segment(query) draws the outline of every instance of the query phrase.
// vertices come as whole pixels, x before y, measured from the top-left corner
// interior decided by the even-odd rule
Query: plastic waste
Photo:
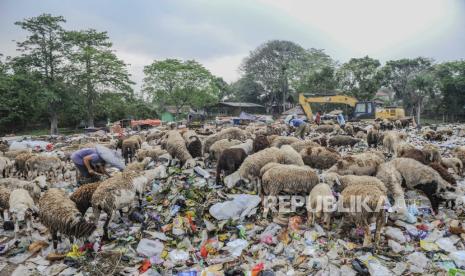
[[[249,214],[261,201],[260,197],[255,195],[241,194],[236,196],[233,200],[215,204],[210,207],[209,212],[215,219],[219,220],[234,219],[243,218]]]
[[[225,177],[224,178],[224,182],[226,186],[226,187],[231,188],[235,186],[237,182],[241,179],[238,171],[235,172]]]
[[[455,263],[458,267],[465,267],[465,250],[461,250],[459,251],[453,252],[449,254],[449,256]]]
[[[370,259],[368,262],[367,267],[370,274],[371,275],[389,276],[394,274],[389,270],[389,269],[384,266],[378,261],[375,259]]]
[[[457,249],[454,244],[449,238],[445,237],[443,238],[439,238],[441,239],[436,240],[436,243],[441,249],[446,251],[450,253],[453,252],[457,251]]]
[[[354,259],[351,264],[352,264],[353,269],[358,273],[363,276],[367,276],[369,275],[369,271],[365,264],[359,259]]]
[[[143,239],[141,239],[136,249],[137,253],[140,255],[147,257],[157,256],[160,255],[164,248],[164,244],[157,240]]]
[[[424,272],[424,268],[428,265],[430,261],[423,253],[419,252],[414,252],[407,256],[407,261],[410,265],[410,271],[414,273],[422,273]]]
[[[388,245],[395,253],[399,253],[403,251],[404,251],[405,248],[400,244],[395,241],[390,239],[389,241],[388,239]]]
[[[228,250],[232,256],[239,257],[242,253],[243,250],[248,246],[248,242],[245,240],[241,239],[238,239],[231,241],[226,244]]]
[[[390,238],[402,244],[406,242],[406,239],[401,230],[397,228],[388,226],[385,230],[385,235]]]
[[[168,255],[170,260],[174,263],[178,263],[187,261],[189,259],[189,255],[186,251],[176,249],[174,250],[170,251]]]
[[[194,167],[194,171],[199,175],[205,178],[209,178],[211,177],[210,173],[203,169],[199,166],[195,166],[197,167]]]

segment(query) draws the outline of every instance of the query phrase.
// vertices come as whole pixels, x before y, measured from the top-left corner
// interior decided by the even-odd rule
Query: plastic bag
[[[261,200],[259,196],[253,195],[243,194],[239,194],[241,195],[236,196],[233,200],[215,204],[210,207],[209,211],[212,216],[218,220],[235,219],[242,218],[248,215],[252,209],[259,205]]]
[[[143,239],[141,239],[138,245],[136,250],[138,254],[148,257],[156,256],[160,255],[164,248],[164,244],[157,240]]]

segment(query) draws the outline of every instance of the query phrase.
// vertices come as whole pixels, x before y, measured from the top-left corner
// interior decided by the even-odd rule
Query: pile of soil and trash
[[[362,247],[364,232],[352,224],[342,224],[342,215],[334,213],[329,230],[318,224],[308,226],[305,205],[288,212],[274,213],[266,219],[262,217],[263,208],[260,196],[246,184],[239,182],[231,187],[215,181],[216,163],[199,157],[196,167],[185,169],[174,159],[152,160],[148,167],[160,167],[166,171],[166,177],[153,180],[146,188],[141,206],[122,216],[116,215],[109,226],[110,241],[102,241],[104,216],[100,219],[96,232],[86,240],[78,240],[72,243],[65,237],[60,238],[58,253],[54,253],[49,233],[38,218],[34,219],[31,240],[23,230],[15,241],[13,229],[0,228],[0,275],[152,275],[210,275],[377,275],[432,274],[465,275],[465,239],[464,214],[459,205],[452,208],[442,205],[437,214],[432,211],[430,203],[425,196],[417,191],[407,191],[409,219],[398,219],[395,213],[389,213],[378,248]],[[16,149],[39,148],[43,151],[69,151],[98,144],[110,146],[113,134],[98,132],[84,135],[31,137],[14,143]],[[422,131],[412,128],[401,130],[408,134],[407,142],[418,148],[430,143],[439,147],[442,157],[451,156],[451,150],[455,147],[465,145],[465,138],[460,136],[463,125],[449,125],[455,132],[443,141],[431,141],[424,138]],[[70,195],[78,186],[74,180],[59,179],[49,186],[62,188]],[[342,156],[367,151],[367,141],[362,141],[352,148],[338,148]],[[465,188],[465,178],[457,176],[457,187]],[[162,126],[140,134],[146,136],[157,131],[164,131]],[[85,217],[92,221],[92,211],[88,210]],[[162,142],[153,139],[154,146]],[[393,157],[386,154],[386,161]],[[359,122],[362,129],[367,125]],[[307,139],[312,138],[311,131]]]

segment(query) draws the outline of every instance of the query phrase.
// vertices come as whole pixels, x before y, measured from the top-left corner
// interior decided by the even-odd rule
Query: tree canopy
[[[213,103],[218,100],[219,89],[217,79],[206,69],[200,64],[193,60],[182,61],[175,59],[168,59],[160,61],[155,61],[144,68],[145,79],[144,77],[143,91],[153,96],[152,101],[162,108],[172,104],[176,110],[176,115],[178,115],[181,108],[188,105],[195,108],[201,107]]]

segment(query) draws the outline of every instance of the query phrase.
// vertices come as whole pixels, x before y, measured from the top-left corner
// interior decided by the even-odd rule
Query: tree
[[[199,108],[218,101],[218,88],[215,83],[215,77],[206,69],[200,64],[194,60],[182,61],[175,59],[167,59],[160,61],[155,61],[150,65],[144,67],[144,73],[145,75],[143,87],[144,91],[153,95],[153,101],[157,103],[159,107],[166,107],[166,105],[174,105],[176,110],[176,116],[178,116],[180,109],[188,104],[194,107]]]
[[[251,76],[245,75],[235,82],[231,84],[230,89],[235,101],[245,102],[260,103],[262,102],[260,98],[264,93],[263,87],[255,82]]]
[[[404,106],[409,112],[411,115],[415,111],[418,121],[421,108],[425,102],[424,97],[432,93],[433,89],[432,60],[427,58],[419,57],[415,59],[404,59],[388,61],[382,69],[382,84],[387,87],[395,91],[395,97],[402,100]]]
[[[231,90],[228,84],[229,83],[226,83],[222,77],[216,77],[215,79],[214,77],[214,82],[219,91],[218,97],[220,101],[226,100],[230,98],[232,96],[231,94]]]
[[[95,107],[99,95],[115,90],[121,93],[132,93],[132,89],[130,85],[134,83],[129,79],[129,75],[125,63],[117,57],[111,49],[112,45],[106,32],[98,32],[93,29],[82,31],[70,31],[65,33],[65,40],[68,44],[68,56],[73,68],[71,71],[73,75],[73,81],[80,90],[81,88],[86,99],[87,117],[89,127],[94,127]]]
[[[321,49],[316,49],[312,48],[305,51],[305,54],[300,62],[293,63],[292,74],[294,76],[291,82],[292,86],[299,92],[314,94],[320,94],[333,93],[336,88],[337,84],[335,77],[335,61]]]
[[[439,87],[443,97],[442,100],[442,105],[446,113],[452,115],[452,120],[454,120],[454,116],[461,115],[465,114],[465,61],[454,61],[450,62],[447,62],[437,65],[435,69],[435,74],[437,78]]]
[[[289,41],[273,40],[261,45],[250,53],[249,57],[245,59],[241,68],[244,73],[252,78],[254,81],[262,86],[265,93],[269,94],[269,104],[281,102],[284,111],[286,101],[290,91],[290,81],[295,77],[292,73],[294,68],[299,67],[296,63],[303,62],[306,52],[301,46]]]
[[[358,99],[363,100],[369,100],[373,98],[381,84],[381,80],[379,71],[380,63],[378,60],[366,56],[362,58],[353,58],[349,60],[349,62],[343,64],[339,69],[337,73],[337,78],[341,89],[346,93],[353,96]]]
[[[29,33],[26,40],[17,43],[18,49],[22,54],[19,58],[33,71],[39,75],[41,87],[40,86],[41,94],[47,104],[47,109],[50,121],[50,134],[58,134],[58,117],[59,111],[62,106],[63,94],[67,91],[62,89],[65,69],[64,58],[64,47],[62,38],[63,34],[63,29],[61,25],[66,20],[61,16],[53,16],[49,14],[44,14],[30,18],[14,23]]]

